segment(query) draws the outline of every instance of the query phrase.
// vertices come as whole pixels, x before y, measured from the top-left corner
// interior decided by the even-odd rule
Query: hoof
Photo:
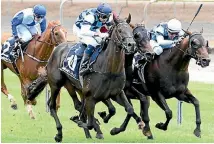
[[[120,129],[118,128],[113,128],[110,132],[111,135],[115,135],[120,133]]]
[[[147,139],[149,140],[153,140],[154,139],[152,135],[150,136],[148,136]]]
[[[167,129],[167,127],[163,124],[165,123],[157,123],[155,127],[162,130],[166,131]]]
[[[194,130],[194,135],[199,138],[201,138],[201,131],[197,129]]]
[[[78,120],[79,122],[79,116],[74,116],[70,118],[70,120],[76,123],[77,123]]]
[[[99,139],[104,139],[104,138],[103,134],[96,134],[96,138]]]
[[[33,120],[36,118],[33,116],[29,117]]]
[[[103,119],[105,118],[107,114],[106,115],[106,111],[102,111],[104,112],[98,112],[99,116]]]
[[[60,136],[56,135],[55,137],[55,141],[59,143],[60,142],[62,142],[62,136]]]
[[[17,110],[17,104],[12,104],[11,107],[13,110]]]

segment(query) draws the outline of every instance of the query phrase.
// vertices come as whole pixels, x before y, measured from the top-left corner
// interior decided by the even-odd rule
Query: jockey
[[[85,10],[79,15],[74,25],[73,26],[73,31],[75,35],[79,38],[82,43],[87,45],[87,47],[84,52],[82,65],[80,68],[80,75],[83,75],[89,72],[89,61],[90,57],[95,49],[95,48],[101,44],[102,38],[105,38],[109,36],[109,34],[107,33],[102,33],[100,32],[100,28],[104,26],[108,29],[112,24],[113,17],[112,13],[112,9],[110,5],[103,3],[101,3],[97,8],[93,8]]]
[[[180,21],[176,19],[171,19],[171,20],[167,22],[161,23],[157,26],[152,29],[151,34],[151,38],[150,43],[154,51],[157,55],[160,55],[163,51],[163,49],[166,49],[171,48],[175,46],[178,41],[179,43],[180,38],[184,33],[182,29],[182,26]]]
[[[15,46],[15,43],[19,43],[21,44],[30,40],[31,40],[33,35],[38,34],[39,31],[37,25],[40,25],[40,29],[42,34],[45,31],[46,27],[46,17],[45,19],[46,13],[46,8],[42,5],[36,5],[32,8],[28,8],[20,11],[15,14],[11,22],[13,38],[13,44],[10,44]],[[18,57],[18,55],[17,51],[19,47],[20,46],[16,46],[17,47],[14,47],[10,54],[13,58],[14,59]]]

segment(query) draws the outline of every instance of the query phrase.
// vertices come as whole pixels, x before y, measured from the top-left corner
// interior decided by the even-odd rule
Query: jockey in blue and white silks
[[[151,38],[150,43],[154,51],[157,55],[160,55],[163,51],[163,49],[166,49],[174,47],[175,45],[179,40],[179,39],[184,33],[182,29],[182,26],[180,21],[176,19],[171,19],[171,20],[167,22],[161,23],[152,29],[151,34]]]
[[[73,26],[73,33],[79,38],[81,42],[87,45],[87,47],[84,52],[82,65],[80,69],[80,75],[83,75],[89,72],[88,66],[90,57],[97,46],[101,44],[102,38],[108,37],[110,35],[107,33],[101,33],[100,30],[101,27],[106,26],[108,30],[109,28],[112,24],[113,17],[112,13],[112,9],[110,5],[103,3],[101,3],[97,8],[93,8],[85,10],[79,15],[74,25]]]
[[[46,28],[46,17],[45,19],[46,13],[46,8],[42,5],[36,5],[32,8],[28,8],[20,11],[15,14],[11,22],[12,32],[13,36],[13,40],[10,41],[14,43],[10,45],[15,45],[15,42],[23,43],[28,41],[32,39],[33,35],[38,34],[40,34],[44,32]],[[11,55],[15,58],[17,55],[16,51],[17,47],[15,48],[14,46],[12,53],[11,51]]]

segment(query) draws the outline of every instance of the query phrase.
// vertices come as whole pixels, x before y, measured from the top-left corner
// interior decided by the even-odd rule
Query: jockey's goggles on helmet
[[[98,16],[103,19],[108,19],[110,16],[110,14],[108,14],[98,13]]]
[[[44,18],[44,16],[34,14],[35,17],[39,19],[42,18]]]
[[[173,32],[169,30],[167,31],[172,35],[179,35],[179,32]]]

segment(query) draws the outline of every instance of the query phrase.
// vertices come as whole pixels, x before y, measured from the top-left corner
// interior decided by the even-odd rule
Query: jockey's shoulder
[[[84,20],[91,23],[94,23],[95,19],[93,14],[90,14],[86,15],[86,16]]]

